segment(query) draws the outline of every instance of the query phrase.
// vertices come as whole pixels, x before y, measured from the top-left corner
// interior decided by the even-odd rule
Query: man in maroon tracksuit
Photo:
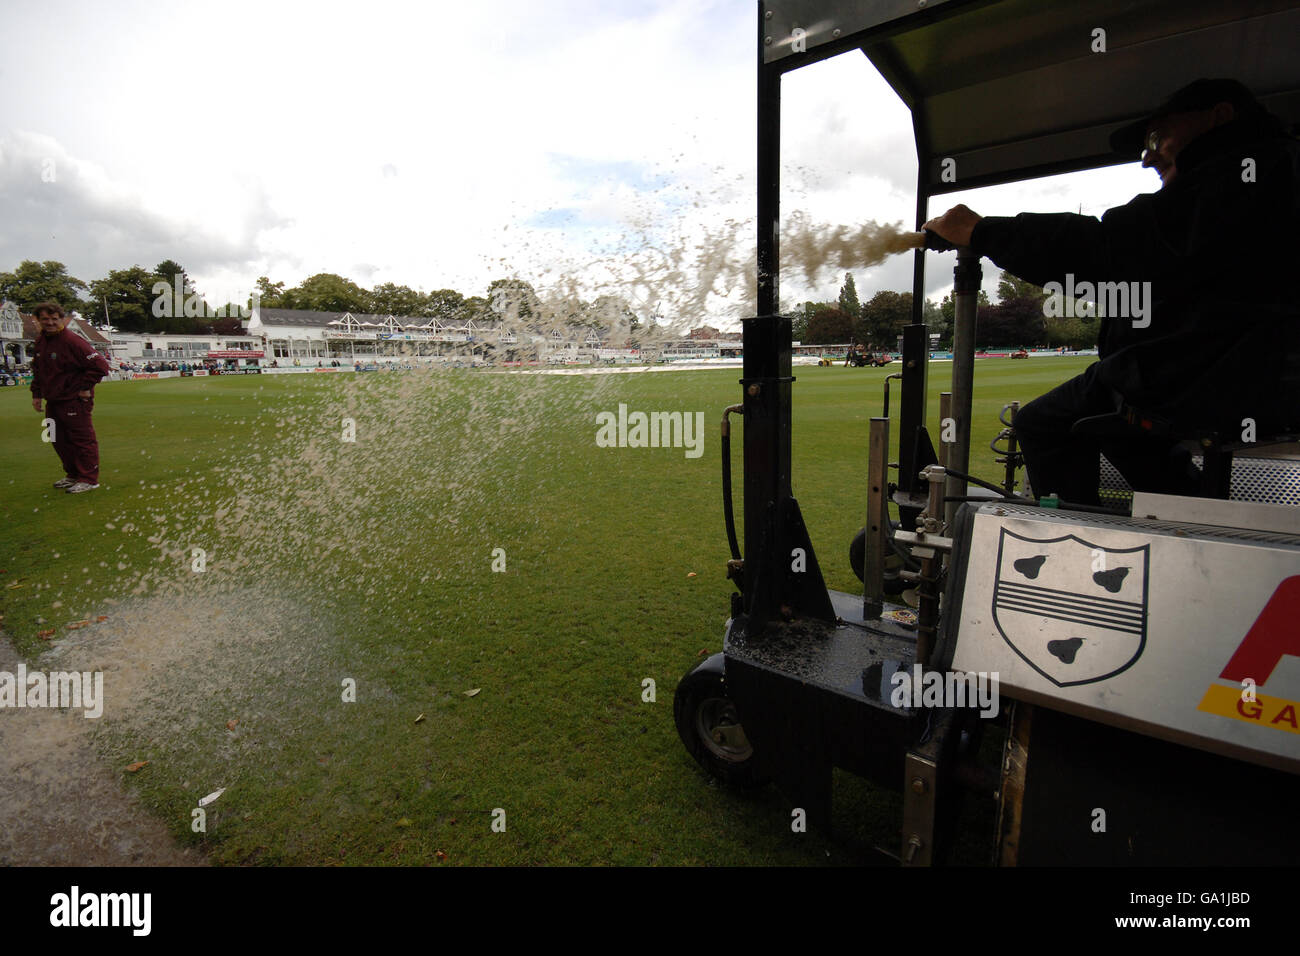
[[[67,320],[61,307],[53,303],[41,303],[33,311],[43,333],[36,342],[31,389],[35,411],[42,412],[42,399],[46,402],[45,413],[53,422],[53,443],[67,476],[55,483],[54,488],[65,488],[68,493],[76,494],[98,488],[99,448],[91,420],[94,385],[110,372],[109,363],[87,341],[67,329]]]

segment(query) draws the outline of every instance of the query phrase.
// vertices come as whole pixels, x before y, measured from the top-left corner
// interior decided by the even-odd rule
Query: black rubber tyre
[[[688,753],[712,776],[727,786],[739,790],[752,790],[769,783],[769,778],[761,769],[752,747],[744,736],[734,704],[727,695],[725,677],[712,669],[700,667],[687,674],[678,685],[674,699],[674,718],[679,735]]]
[[[910,586],[899,578],[899,573],[909,563],[891,549],[885,558],[883,588],[886,595],[897,596]],[[864,580],[865,547],[866,529],[864,526],[855,536],[850,544],[849,555],[851,567],[859,581]],[[919,570],[919,563],[912,561],[912,570]],[[896,527],[896,523],[891,522],[891,528]]]

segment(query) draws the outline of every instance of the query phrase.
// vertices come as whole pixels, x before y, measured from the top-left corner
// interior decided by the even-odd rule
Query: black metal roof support
[[[780,412],[767,399],[776,400],[776,390],[765,395],[762,382],[790,376],[788,343],[784,363],[779,362],[780,351],[772,321],[779,308],[780,68],[764,66],[765,4],[760,0],[757,30],[757,204],[756,225],[758,317],[743,322],[743,370],[745,387],[744,460],[745,593],[747,610],[752,610],[757,577],[765,559],[761,552],[762,540],[770,535],[771,503],[790,494],[789,469],[790,446],[788,417],[784,428],[771,420]]]
[[[744,386],[744,431],[745,609],[749,617],[747,633],[759,635],[773,617],[808,617],[834,622],[835,617],[820,569],[791,488],[791,418],[792,414],[791,319],[779,315],[780,95],[782,65],[764,63],[766,4],[760,1],[758,23],[757,210],[757,316],[743,322]]]

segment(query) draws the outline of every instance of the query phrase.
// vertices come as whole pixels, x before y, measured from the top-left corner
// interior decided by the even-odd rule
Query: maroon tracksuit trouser
[[[46,416],[54,420],[53,446],[63,465],[67,478],[98,485],[99,473],[99,447],[91,419],[93,399],[74,398],[70,400],[46,402]]]

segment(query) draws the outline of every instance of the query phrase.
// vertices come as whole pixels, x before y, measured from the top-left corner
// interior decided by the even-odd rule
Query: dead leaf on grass
[[[125,771],[132,773],[137,772],[149,763],[148,759],[143,761],[138,761],[127,766]]]
[[[482,688],[475,688],[463,692],[465,696],[469,697],[473,697],[479,694]]]

